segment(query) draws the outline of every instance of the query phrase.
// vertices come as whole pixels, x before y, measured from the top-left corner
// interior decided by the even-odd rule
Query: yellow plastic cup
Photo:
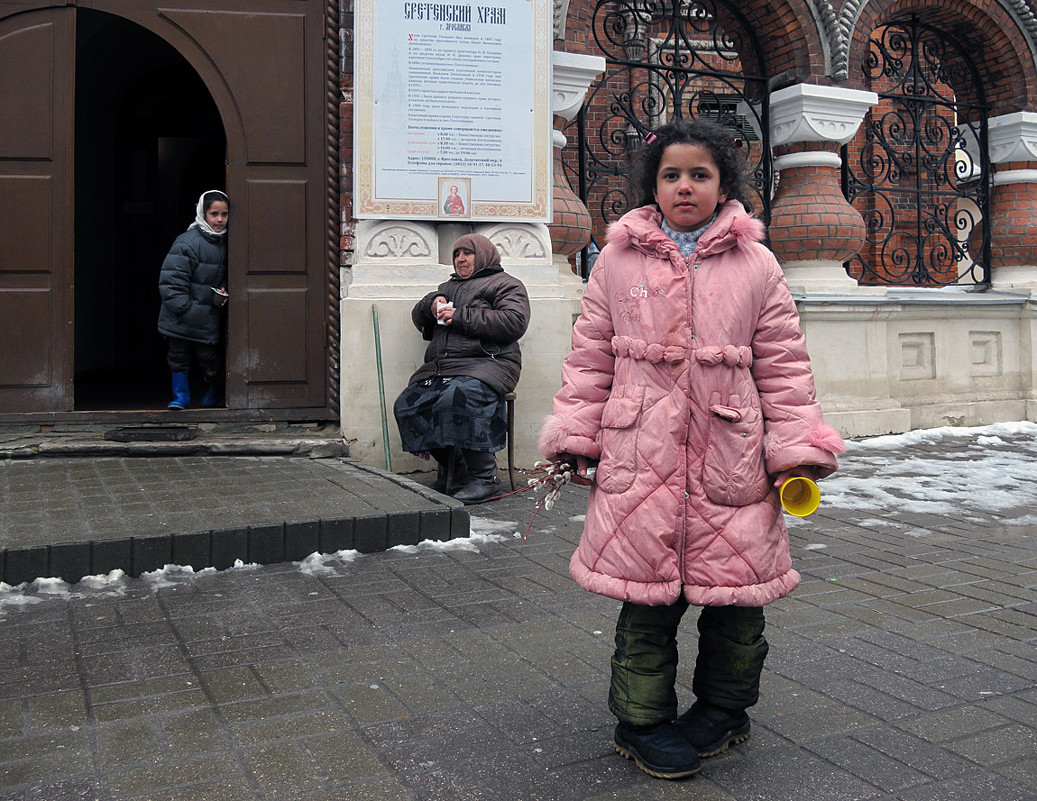
[[[780,488],[780,497],[782,506],[787,513],[799,517],[806,517],[816,511],[819,505],[820,497],[819,489],[816,483],[808,478],[793,476],[785,481]]]

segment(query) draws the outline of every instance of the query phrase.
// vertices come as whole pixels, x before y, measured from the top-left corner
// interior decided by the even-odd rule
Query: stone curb
[[[470,515],[462,503],[433,491],[409,479],[354,462],[343,462],[337,454],[328,459],[324,441],[319,449],[296,442],[292,448],[236,448],[225,440],[219,449],[202,451],[161,447],[164,457],[202,456],[281,457],[283,462],[255,461],[254,467],[257,479],[282,474],[298,462],[300,469],[311,460],[327,459],[327,464],[339,466],[316,491],[326,500],[319,511],[296,510],[286,519],[195,529],[173,519],[169,533],[105,537],[87,534],[84,538],[50,543],[45,530],[40,530],[40,543],[0,548],[0,581],[12,586],[54,576],[72,584],[89,575],[106,575],[116,569],[134,577],[172,565],[189,566],[197,571],[209,567],[224,570],[238,563],[259,564],[299,561],[316,552],[327,554],[352,550],[370,554],[403,545],[415,545],[426,540],[441,542],[470,535]],[[94,456],[126,458],[125,452],[101,447],[93,449],[79,442],[68,461]],[[149,449],[133,448],[127,462],[156,455]],[[162,487],[149,485],[132,488],[146,495]],[[57,450],[46,453],[57,463],[64,455]],[[328,505],[336,506],[338,513],[327,514]],[[37,456],[41,463],[52,459]],[[309,471],[302,478],[312,481]]]

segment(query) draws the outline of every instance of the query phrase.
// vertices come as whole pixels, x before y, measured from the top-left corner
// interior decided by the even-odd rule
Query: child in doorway
[[[189,373],[193,363],[200,365],[207,390],[201,401],[203,407],[217,406],[222,358],[221,340],[223,308],[227,302],[227,249],[226,234],[229,217],[229,199],[223,191],[211,190],[202,194],[197,203],[195,221],[175,241],[162,266],[159,281],[161,304],[157,329],[168,341],[167,362],[172,374],[173,400],[167,405],[170,410],[184,410],[190,403]]]
[[[614,223],[588,282],[552,412],[541,428],[539,447],[547,458],[571,463],[582,476],[597,462],[583,535],[569,566],[572,576],[584,588],[622,601],[615,639],[608,707],[618,719],[613,748],[652,776],[676,780],[699,771],[700,761],[750,737],[749,707],[756,703],[766,650],[763,607],[798,586],[777,488],[793,474],[816,479],[834,472],[843,440],[822,418],[797,310],[778,262],[763,244],[764,225],[747,211],[740,142],[729,130],[705,120],[671,122],[649,136],[639,156],[637,186],[643,204]],[[676,684],[678,626],[689,605],[699,606],[699,646],[692,687],[696,702],[679,717]]]

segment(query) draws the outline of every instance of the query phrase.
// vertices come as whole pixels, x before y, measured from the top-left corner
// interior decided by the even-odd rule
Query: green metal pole
[[[385,397],[380,337],[376,303],[372,305],[372,314],[375,344],[376,361],[378,382],[381,420],[386,471],[392,471]]]

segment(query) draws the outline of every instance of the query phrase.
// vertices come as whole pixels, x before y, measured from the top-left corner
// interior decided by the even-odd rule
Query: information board
[[[401,2],[397,0],[357,0],[354,86],[354,215],[359,218],[502,220],[550,222],[552,212],[551,9],[548,0],[489,0],[483,4],[464,2]]]

